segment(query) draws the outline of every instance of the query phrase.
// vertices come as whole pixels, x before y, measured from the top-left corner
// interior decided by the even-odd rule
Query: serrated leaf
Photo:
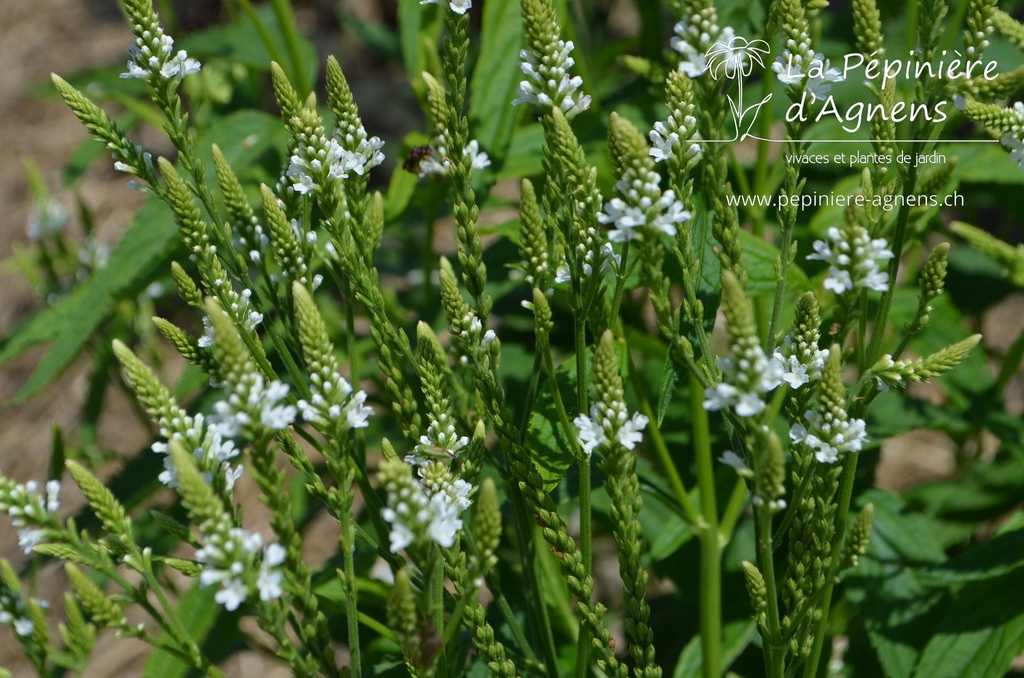
[[[111,254],[106,266],[96,271],[92,277],[53,306],[38,312],[17,328],[0,348],[0,365],[44,341],[54,341],[28,380],[11,401],[20,402],[39,392],[62,372],[78,354],[109,314],[117,300],[143,286],[156,270],[162,269],[178,238],[178,232],[169,210],[156,199],[150,199],[136,215],[131,225]]]
[[[958,678],[964,676],[975,678],[1000,678],[1005,675],[1014,659],[1024,648],[1024,569],[1018,568],[997,577],[968,584],[956,594],[945,615],[924,650],[914,675],[918,678]]]
[[[773,294],[776,288],[777,279],[774,265],[779,255],[779,250],[759,237],[741,229],[738,234],[741,250],[741,263],[748,276],[746,290],[749,295],[754,296]],[[794,263],[789,270],[787,281],[787,293],[791,296],[796,296],[810,288],[810,283],[805,273]]]
[[[560,425],[552,394],[547,387],[547,381],[542,378],[541,383],[545,386],[540,388],[531,413],[526,433],[525,446],[543,481],[546,490],[550,491],[564,478],[569,468],[574,462],[571,443]],[[575,358],[570,358],[556,369],[556,378],[563,403],[574,403],[576,399],[576,381]]]
[[[489,0],[483,7],[482,25],[480,42],[481,49],[470,85],[470,95],[468,112],[471,134],[479,143],[481,148],[497,161],[505,158],[507,148],[522,107],[511,106],[521,73],[515,60],[508,57],[517,53],[522,40],[523,27],[519,0]],[[494,174],[490,172],[485,175],[493,178]]]
[[[659,391],[657,406],[657,425],[660,427],[671,403],[675,390],[681,375],[681,369],[676,363],[670,352],[665,358],[665,365]]]
[[[928,523],[915,514],[908,513],[899,497],[888,491],[877,489],[865,493],[860,502],[874,504],[873,528],[868,550],[857,566],[845,577],[849,598],[859,605],[870,641],[887,676],[910,678],[920,653],[930,638],[933,621],[941,614],[945,600],[944,592],[927,584],[921,572],[945,561],[945,555],[928,528]]]
[[[989,579],[1003,576],[1024,565],[1024,530],[1016,530],[1001,535],[948,561],[941,566],[927,570],[923,574],[926,578],[942,584],[952,584]]]

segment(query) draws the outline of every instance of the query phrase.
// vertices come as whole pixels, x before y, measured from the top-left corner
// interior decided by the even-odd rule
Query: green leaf
[[[525,445],[543,481],[546,490],[551,491],[565,476],[569,468],[574,462],[571,443],[560,425],[552,394],[547,387],[548,381],[542,378],[530,417],[526,433]],[[556,369],[556,377],[563,404],[576,402],[576,379],[575,358],[569,358]]]
[[[751,296],[774,294],[777,280],[775,269],[775,264],[780,251],[774,246],[761,238],[741,229],[738,234],[742,252],[741,263],[748,276],[746,291]],[[787,282],[787,293],[791,296],[796,296],[810,288],[810,283],[805,273],[795,263],[790,267]]]
[[[750,619],[742,619],[725,623],[722,628],[721,651],[721,667],[724,672],[730,666],[748,646],[753,638],[756,628],[754,621]],[[698,634],[692,638],[685,648],[678,661],[672,674],[672,678],[687,678],[701,675],[701,668],[703,660],[703,651],[701,643],[701,638]]]
[[[871,502],[874,506],[873,528],[868,550],[858,565],[846,577],[849,598],[859,605],[870,641],[887,676],[894,678],[910,678],[920,653],[931,636],[932,620],[938,617],[945,602],[943,592],[928,584],[921,572],[945,561],[945,555],[922,518],[906,511],[901,499],[891,492],[874,488],[861,498],[861,504]]]
[[[681,372],[670,352],[665,358],[665,366],[663,371],[663,375],[659,391],[657,406],[657,425],[660,427],[671,404],[674,393],[681,376]]]
[[[481,35],[481,49],[470,85],[470,96],[468,112],[471,134],[479,143],[482,149],[498,162],[506,156],[506,151],[522,107],[511,106],[521,74],[516,60],[508,57],[517,53],[522,41],[523,26],[519,0],[489,0],[483,7]]]
[[[1018,568],[997,577],[968,584],[955,596],[944,617],[924,650],[914,676],[921,678],[958,678],[965,675],[974,678],[1000,678],[1005,675],[1014,659],[1024,648],[1024,568]]]
[[[924,572],[925,576],[944,584],[950,584],[989,579],[1002,576],[1024,565],[1024,530],[1018,529],[998,536],[982,545],[950,560],[941,566]]]
[[[399,0],[398,7],[398,20],[401,51],[406,71],[412,78],[419,78],[422,70],[420,55],[420,50],[424,48],[422,42],[424,36],[429,36],[435,44],[441,28],[441,15],[436,6],[431,4],[422,7],[417,0]]]
[[[208,176],[216,177],[211,146],[217,144],[241,181],[245,184],[247,176],[246,169],[255,166],[268,150],[277,151],[279,155],[283,155],[289,143],[288,136],[278,117],[262,111],[250,110],[240,110],[219,118],[205,130],[198,143],[199,155],[207,169]]]
[[[1020,503],[1020,497],[1024,495],[1024,461],[1019,454],[1003,454],[994,463],[978,463],[957,478],[939,481],[916,487],[906,492],[905,498],[907,505],[936,523],[943,532],[940,543],[951,544],[971,535],[979,525],[1005,515]]]
[[[197,582],[186,591],[179,601],[176,612],[191,637],[197,644],[202,645],[217,621],[220,612],[218,604],[214,601],[215,587],[202,588]],[[156,649],[149,657],[144,668],[143,678],[183,678],[189,673],[190,667],[172,654]],[[225,645],[229,634],[219,634],[218,643]],[[174,641],[165,632],[160,638],[171,645]]]
[[[70,364],[108,316],[116,301],[142,287],[157,270],[162,269],[178,238],[178,232],[169,210],[156,199],[150,199],[136,215],[131,226],[111,254],[106,266],[56,304],[39,312],[20,325],[0,346],[0,365],[38,344],[53,340],[52,344],[28,380],[14,397],[12,402],[21,402],[42,390]]]

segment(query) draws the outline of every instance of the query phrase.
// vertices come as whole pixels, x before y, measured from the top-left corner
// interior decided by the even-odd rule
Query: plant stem
[[[703,656],[702,671],[704,678],[720,678],[721,632],[721,548],[708,415],[703,406],[702,390],[696,378],[690,374],[690,398],[697,474],[702,516],[704,525],[699,534],[701,543],[700,574],[700,630]]]
[[[656,419],[654,411],[643,389],[643,385],[639,374],[631,358],[629,364],[629,376],[638,400],[640,411],[653,423],[645,432],[653,447],[661,465],[680,505],[682,518],[690,527],[695,529],[703,525],[701,517],[694,507],[683,481],[677,470],[676,465],[666,444],[659,427],[653,424]]]
[[[823,591],[821,606],[821,615],[814,628],[812,649],[804,668],[804,678],[815,678],[822,651],[836,575],[839,567],[839,558],[845,534],[847,518],[852,497],[855,474],[859,453],[848,452],[844,460],[843,474],[839,492],[837,509],[835,519],[835,530],[832,547],[831,564]]]
[[[769,678],[782,678],[784,673],[783,651],[784,645],[782,640],[774,564],[771,511],[766,504],[758,513],[758,527],[757,550],[759,563],[766,587],[768,636],[765,640],[765,659]]]
[[[916,165],[911,164],[904,179],[903,188],[903,198],[898,215],[891,250],[894,256],[890,260],[888,268],[889,284],[887,291],[881,297],[872,330],[872,335],[867,354],[866,366],[874,365],[879,359],[892,300],[895,290],[895,284],[906,239],[909,215],[908,198],[914,192],[917,170]]]
[[[309,81],[306,75],[300,48],[300,37],[295,23],[293,11],[289,0],[271,0],[272,7],[285,41],[293,69],[292,73],[294,77],[293,84],[301,97],[305,97],[308,93]]]
[[[590,455],[578,455],[580,491],[579,505],[580,511],[580,544],[585,575],[589,575],[592,570],[591,485]],[[576,364],[578,411],[585,414],[587,410],[587,357],[585,340],[586,324],[585,318],[576,315],[575,321],[574,344]],[[577,642],[576,677],[583,678],[588,671],[591,635],[585,624],[581,625]]]

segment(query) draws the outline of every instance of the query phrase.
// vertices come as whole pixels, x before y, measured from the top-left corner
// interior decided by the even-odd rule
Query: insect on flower
[[[412,148],[409,153],[403,165],[403,169],[409,172],[418,174],[420,171],[420,165],[423,160],[433,155],[433,148],[429,145],[420,145]]]

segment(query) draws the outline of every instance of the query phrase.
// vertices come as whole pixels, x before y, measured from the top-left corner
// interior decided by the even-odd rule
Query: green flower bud
[[[192,306],[201,306],[203,301],[203,297],[196,284],[180,264],[175,261],[171,265],[171,271],[179,296],[187,303]]]
[[[840,569],[845,569],[855,567],[860,556],[865,554],[869,545],[873,515],[873,505],[868,503],[860,512],[855,519],[850,531],[845,540],[843,551],[843,564]]]
[[[108,596],[100,589],[74,564],[65,562],[64,567],[76,599],[88,619],[103,628],[124,628],[129,625],[120,606],[113,598]]]

